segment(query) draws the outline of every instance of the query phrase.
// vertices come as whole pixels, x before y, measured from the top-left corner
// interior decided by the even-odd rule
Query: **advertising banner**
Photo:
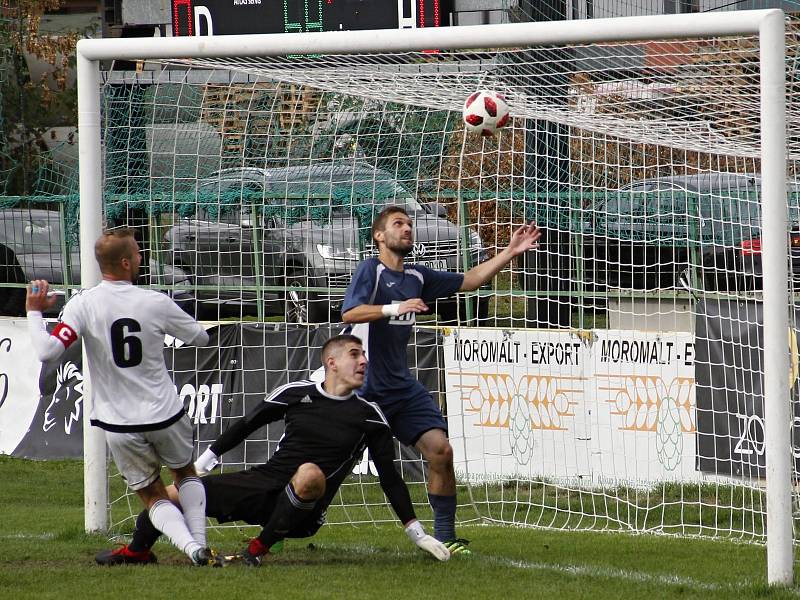
[[[272,390],[286,383],[311,377],[320,365],[319,351],[325,340],[339,332],[339,327],[287,327],[281,324],[230,324],[209,328],[210,341],[208,347],[187,346],[171,337],[165,339],[165,361],[179,396],[194,425],[197,446],[203,450],[238,418],[255,409]],[[29,458],[81,458],[83,450],[83,369],[81,343],[74,344],[57,360],[40,363],[31,348],[26,320],[0,320],[0,453]],[[439,391],[439,345],[436,331],[416,330],[409,348],[409,365],[436,398]],[[282,421],[262,428],[243,444],[225,454],[224,463],[233,465],[265,462],[274,451],[284,431]],[[422,466],[416,450],[398,445],[398,456],[404,460],[403,473],[407,480],[421,480]],[[363,474],[376,473],[366,455],[356,471]]]
[[[766,478],[765,451],[763,354],[763,304],[756,302],[715,300],[698,303],[697,336],[697,415],[699,460],[700,470],[709,473],[758,478]],[[792,329],[787,334],[787,349],[790,355],[790,373],[792,408],[792,450],[795,462],[795,478],[800,471],[800,403],[798,399],[798,330]],[[793,323],[799,323],[800,314],[795,311]]]
[[[460,479],[478,481],[519,477],[556,479],[581,485],[607,485],[622,482],[646,485],[655,481],[696,481],[709,476],[764,477],[763,347],[761,303],[718,300],[698,303],[696,335],[674,332],[464,329],[415,329],[408,352],[409,366],[445,409]],[[211,344],[205,348],[188,347],[169,337],[165,341],[165,359],[181,399],[196,428],[197,445],[201,451],[235,420],[255,408],[271,390],[287,382],[321,376],[318,351],[325,339],[338,332],[338,327],[288,327],[278,324],[230,324],[210,328]],[[0,319],[0,453],[33,458],[81,457],[83,428],[83,368],[80,344],[74,344],[59,360],[39,364],[30,345],[26,320]],[[273,452],[284,430],[281,422],[262,429],[224,458],[228,464],[264,462]],[[405,476],[422,478],[422,465],[415,450],[397,445]],[[796,388],[792,390],[794,425],[792,430],[796,468],[800,472],[800,409]],[[787,333],[792,368],[791,380],[796,383],[800,364],[797,330]],[[375,473],[366,455],[356,472]]]
[[[39,407],[39,364],[29,340],[28,325],[25,320],[16,320],[0,319],[0,453],[9,454],[17,447],[26,435],[35,415],[46,412]],[[43,439],[43,444],[47,444],[47,440]]]
[[[458,474],[463,479],[477,481],[518,477],[547,479],[573,485],[604,485],[622,482],[646,484],[653,481],[698,479],[695,460],[694,387],[694,346],[691,334],[626,331],[597,331],[585,332],[545,330],[510,331],[490,329],[454,329],[444,339],[447,409]]]
[[[591,356],[591,376],[587,381],[586,396],[592,415],[594,470],[595,478],[599,483],[623,481],[633,484],[648,484],[654,481],[696,481],[700,479],[696,464],[695,381],[695,359],[694,336],[688,333],[676,332],[663,333],[609,330],[597,331],[589,351]]]
[[[590,473],[589,425],[586,412],[585,385],[589,356],[582,340],[567,331],[507,331],[491,329],[453,329],[443,338],[448,422],[453,443],[457,474],[461,480],[478,481],[515,477],[581,477]]]

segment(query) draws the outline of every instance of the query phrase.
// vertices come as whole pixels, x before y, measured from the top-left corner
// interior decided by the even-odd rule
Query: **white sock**
[[[202,547],[206,548],[206,502],[205,489],[199,478],[192,476],[183,479],[178,487],[178,494],[185,522],[189,530],[195,541],[199,543]]]
[[[179,509],[167,499],[160,500],[153,504],[149,510],[150,520],[156,528],[168,537],[175,546],[191,558],[193,552],[204,547],[197,542],[187,528],[183,515]]]

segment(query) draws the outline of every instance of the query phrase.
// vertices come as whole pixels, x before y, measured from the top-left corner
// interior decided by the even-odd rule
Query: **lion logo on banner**
[[[53,393],[51,401],[44,413],[43,431],[48,432],[58,423],[63,421],[64,431],[68,436],[71,432],[73,425],[80,420],[83,396],[83,375],[79,368],[69,360],[58,366],[56,374],[56,387]]]

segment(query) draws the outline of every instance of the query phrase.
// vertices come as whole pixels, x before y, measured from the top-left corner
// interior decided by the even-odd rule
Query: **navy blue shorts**
[[[440,429],[447,433],[447,424],[438,406],[434,401],[430,393],[426,392],[409,399],[405,398],[388,401],[384,399],[378,402],[388,421],[394,436],[401,442],[412,447],[424,433],[432,429]]]

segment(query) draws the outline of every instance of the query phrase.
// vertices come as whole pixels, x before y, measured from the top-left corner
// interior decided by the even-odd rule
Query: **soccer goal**
[[[207,353],[177,348],[170,354],[177,387],[197,424],[200,450],[269,388],[311,374],[322,338],[337,328],[341,299],[358,260],[374,253],[368,226],[385,204],[403,204],[415,217],[414,261],[439,269],[464,271],[504,247],[514,227],[533,219],[546,231],[539,249],[520,257],[483,290],[440,301],[418,325],[410,351],[412,365],[445,407],[455,456],[461,519],[541,527],[701,535],[767,543],[770,583],[792,582],[792,485],[797,472],[791,436],[796,436],[797,335],[788,268],[800,241],[796,200],[797,132],[785,130],[798,111],[786,89],[787,55],[797,62],[797,32],[792,21],[788,43],[783,11],[770,10],[449,28],[190,38],[83,40],[78,44],[82,286],[98,283],[91,246],[104,225],[137,227],[151,267],[172,277],[162,288],[212,324],[218,345]],[[108,477],[103,436],[85,424],[86,530],[106,530],[115,511],[136,512]],[[332,522],[392,520],[366,459],[330,514]],[[460,114],[463,101],[477,89],[504,94],[513,118],[494,138],[466,135]],[[232,468],[262,462],[280,436],[271,429],[228,462]],[[424,509],[424,468],[402,448],[399,463]],[[230,373],[231,389],[196,374]]]

